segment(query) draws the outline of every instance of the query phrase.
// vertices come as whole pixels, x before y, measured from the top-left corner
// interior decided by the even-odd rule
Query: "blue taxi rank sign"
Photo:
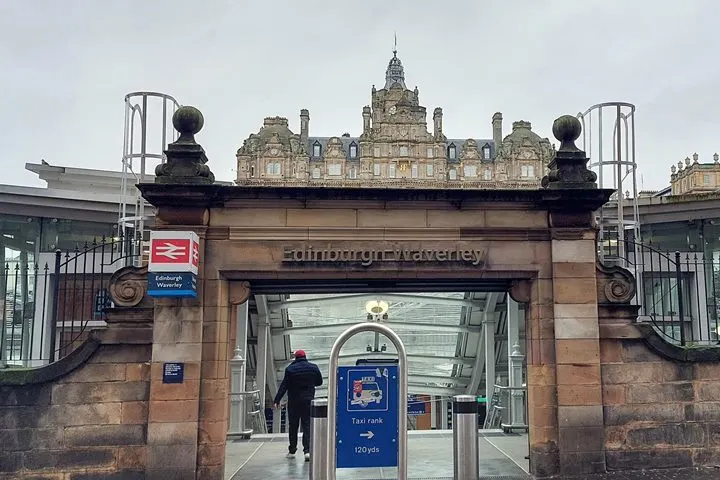
[[[338,377],[336,437],[336,464],[338,468],[393,467],[398,465],[398,365],[367,365],[363,366],[339,366],[337,372]]]

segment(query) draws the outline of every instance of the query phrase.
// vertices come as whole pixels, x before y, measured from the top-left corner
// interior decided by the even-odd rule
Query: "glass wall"
[[[51,218],[32,217],[13,215],[0,215],[0,305],[0,318],[4,331],[0,329],[0,363],[4,360],[11,362],[19,358],[20,352],[27,352],[30,332],[35,312],[35,293],[37,288],[38,277],[44,278],[45,259],[38,266],[40,253],[50,253],[58,249],[65,251],[74,249],[83,250],[86,243],[91,244],[93,240],[112,235],[115,224]]]

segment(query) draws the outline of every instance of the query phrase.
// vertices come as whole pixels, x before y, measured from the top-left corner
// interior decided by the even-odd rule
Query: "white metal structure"
[[[584,112],[577,115],[582,125],[582,148],[589,158],[588,167],[597,174],[598,187],[617,190],[608,203],[597,212],[598,224],[600,228],[598,240],[600,246],[609,246],[615,256],[625,258],[623,241],[630,232],[636,242],[640,240],[639,224],[637,166],[635,154],[635,105],[625,102],[608,102],[594,105]],[[599,254],[600,260],[604,260],[605,249],[601,248]]]
[[[121,195],[118,218],[118,230],[125,232],[130,231],[144,239],[148,230],[146,224],[149,216],[146,212],[146,201],[133,185],[146,182],[153,178],[155,166],[165,162],[164,152],[168,144],[177,139],[177,133],[172,125],[172,115],[181,106],[171,95],[154,92],[134,92],[125,95],[125,120],[123,140]],[[128,209],[130,198],[134,203],[134,208]]]

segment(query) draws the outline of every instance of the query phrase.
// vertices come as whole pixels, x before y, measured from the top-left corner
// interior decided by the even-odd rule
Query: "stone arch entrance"
[[[598,276],[593,212],[608,199],[611,192],[597,189],[584,154],[573,145],[581,132],[575,117],[561,117],[552,128],[561,145],[540,190],[472,190],[270,187],[239,187],[214,185],[201,147],[192,139],[201,123],[191,107],[185,107],[175,124],[182,136],[168,151],[168,161],[158,172],[156,183],[139,186],[145,198],[157,208],[156,229],[196,231],[200,237],[201,261],[197,300],[156,300],[148,436],[148,470],[165,479],[168,471],[193,473],[204,479],[223,479],[225,436],[227,430],[229,334],[231,308],[244,303],[256,286],[280,288],[301,285],[344,286],[370,281],[396,285],[410,282],[491,285],[509,290],[515,300],[526,304],[526,316],[531,472],[539,477],[562,473],[605,471],[598,315]],[[183,388],[169,396],[161,386],[161,363],[181,361],[187,366]],[[181,465],[168,466],[164,456],[177,444],[185,448]],[[608,295],[619,295],[611,286]]]

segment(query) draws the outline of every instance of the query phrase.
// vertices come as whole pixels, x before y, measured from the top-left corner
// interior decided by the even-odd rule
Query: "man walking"
[[[299,423],[302,423],[303,434],[302,441],[305,461],[310,461],[310,422],[311,402],[315,395],[315,387],[322,385],[323,381],[320,371],[316,364],[309,362],[303,350],[295,350],[295,360],[285,369],[285,374],[274,401],[275,407],[279,409],[279,404],[287,391],[288,397],[288,406],[287,410],[289,437],[289,449],[288,458],[293,458],[297,449],[298,431]]]

